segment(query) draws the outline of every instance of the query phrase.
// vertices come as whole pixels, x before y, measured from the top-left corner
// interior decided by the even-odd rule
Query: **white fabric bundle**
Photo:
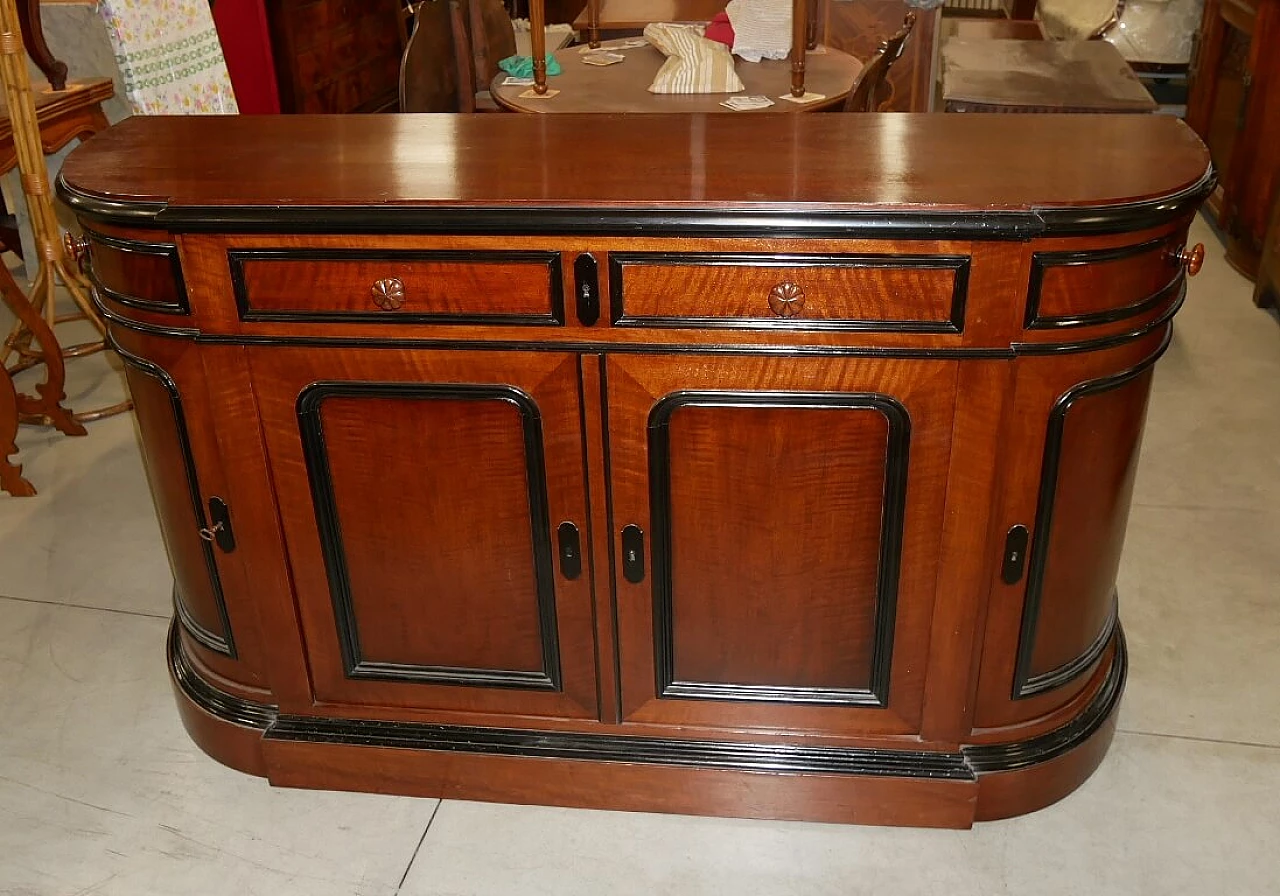
[[[643,34],[655,48],[668,56],[648,90],[658,94],[684,94],[729,93],[743,90],[744,86],[735,71],[732,57],[724,44],[702,37],[702,27],[664,23],[651,23],[645,27]]]
[[[763,58],[782,59],[786,58],[791,48],[792,22],[792,0],[730,0],[725,9],[734,32],[734,42],[732,52],[747,61],[758,62]]]

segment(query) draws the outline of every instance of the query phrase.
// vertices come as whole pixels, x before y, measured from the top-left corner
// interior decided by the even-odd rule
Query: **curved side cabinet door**
[[[1164,332],[1119,349],[1085,356],[1066,370],[1031,358],[1018,361],[1014,422],[1007,448],[1010,464],[1002,503],[1006,526],[1024,525],[1031,531],[1022,578],[998,577],[993,587],[987,642],[1009,647],[984,654],[978,726],[989,727],[1029,720],[1065,705],[1079,693],[1114,638],[1118,622],[1115,586],[1126,529],[1154,363],[1163,350]]]
[[[576,358],[562,355],[503,356],[493,353],[273,349],[252,359],[317,699],[353,704],[578,716],[594,711],[595,693],[589,582],[575,548],[576,565],[557,562],[556,534],[564,522],[580,528],[586,524]]]
[[[175,578],[174,601],[176,614],[186,633],[205,648],[235,659],[236,647],[228,618],[221,580],[215,558],[216,542],[201,537],[201,531],[210,531],[205,499],[196,466],[181,393],[173,378],[159,365],[119,349],[135,408],[145,465],[167,554]]]

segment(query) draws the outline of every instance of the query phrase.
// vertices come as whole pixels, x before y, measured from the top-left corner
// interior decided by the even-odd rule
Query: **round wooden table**
[[[585,65],[579,46],[567,48],[553,54],[563,72],[547,79],[548,88],[561,91],[557,96],[546,98],[520,98],[520,94],[533,89],[527,86],[507,86],[505,73],[495,77],[489,91],[498,105],[514,111],[540,113],[662,113],[733,112],[719,103],[732,96],[765,95],[775,103],[759,111],[765,113],[814,111],[842,104],[863,66],[860,60],[829,47],[806,55],[806,91],[826,95],[824,100],[802,104],[779,99],[790,91],[790,60],[769,60],[753,63],[735,58],[735,68],[746,89],[737,93],[695,94],[678,95],[649,93],[648,89],[666,57],[651,45],[616,51],[626,56],[625,61],[609,66]],[[604,41],[600,46],[613,48],[623,41]]]

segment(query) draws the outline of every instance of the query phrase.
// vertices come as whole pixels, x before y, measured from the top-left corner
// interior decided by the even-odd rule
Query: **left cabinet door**
[[[253,354],[252,367],[317,702],[430,710],[583,718],[597,713],[588,539],[577,356],[567,354],[271,347]]]

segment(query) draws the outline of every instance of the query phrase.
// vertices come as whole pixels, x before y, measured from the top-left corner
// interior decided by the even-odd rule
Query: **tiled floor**
[[[28,428],[19,437],[27,472],[42,494],[35,499],[0,501],[0,894],[166,894],[522,894],[948,894],[1271,894],[1280,892],[1280,358],[1280,324],[1252,307],[1247,284],[1228,269],[1209,230],[1197,222],[1195,237],[1212,247],[1203,272],[1194,282],[1172,348],[1158,370],[1120,585],[1132,656],[1130,681],[1114,746],[1096,776],[1067,800],[1031,816],[963,831],[923,831],[581,811],[273,789],[205,758],[186,738],[174,709],[162,658],[169,580],[128,417],[93,424],[88,438],[74,440]],[[97,361],[74,364],[72,405],[85,406],[119,391],[115,375]]]

